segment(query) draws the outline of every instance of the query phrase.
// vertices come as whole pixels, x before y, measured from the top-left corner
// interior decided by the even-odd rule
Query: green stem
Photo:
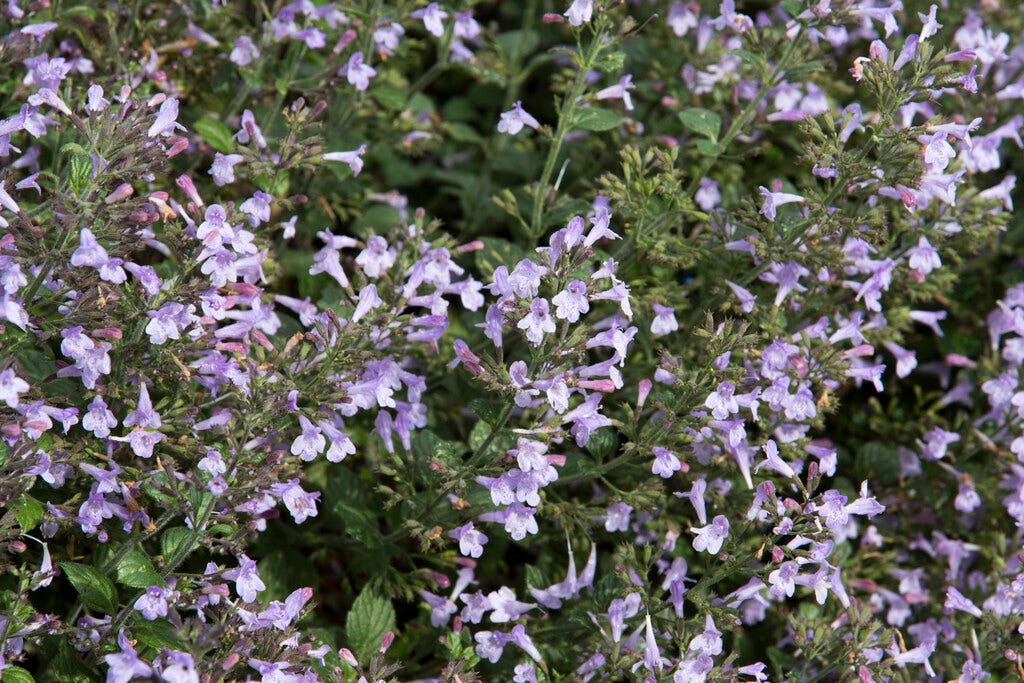
[[[586,75],[594,65],[603,48],[604,32],[599,30],[594,36],[572,86],[564,98],[559,113],[559,120],[535,195],[530,228],[531,236],[536,240],[543,231],[543,222],[544,206],[547,188],[553,174],[564,139],[572,129],[577,102],[582,95],[586,85]]]
[[[805,27],[801,24],[800,28],[795,36],[789,42],[782,56],[769,77],[754,99],[749,102],[737,118],[733,120],[725,136],[719,141],[717,153],[706,158],[699,171],[694,175],[689,186],[686,191],[686,196],[693,196],[699,187],[700,182],[707,174],[732,141],[739,135],[749,122],[756,112],[757,108],[768,92],[775,85],[777,80],[787,69],[803,34]]]

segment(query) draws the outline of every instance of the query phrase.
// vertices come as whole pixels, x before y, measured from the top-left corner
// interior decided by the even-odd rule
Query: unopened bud
[[[385,635],[381,643],[379,650],[380,653],[383,654],[387,652],[393,642],[395,636],[392,631],[388,631]]]
[[[105,198],[104,203],[109,205],[130,197],[134,192],[134,188],[128,183],[122,183]]]
[[[564,23],[565,19],[563,15],[555,13],[545,13],[542,18],[542,22],[548,24],[560,23]]]

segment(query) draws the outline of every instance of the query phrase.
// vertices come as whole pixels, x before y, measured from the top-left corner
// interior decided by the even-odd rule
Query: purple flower
[[[110,434],[110,430],[117,425],[117,420],[113,413],[110,411],[100,395],[96,395],[89,405],[87,413],[82,417],[82,427],[87,430],[93,433],[95,437],[100,439],[107,438]]]
[[[674,308],[663,306],[654,302],[652,306],[655,316],[651,324],[651,333],[656,336],[665,336],[678,329],[679,326],[674,314]]]
[[[9,368],[0,374],[0,400],[3,400],[9,408],[17,408],[19,404],[19,398],[18,394],[27,392],[30,388],[29,384],[15,374],[13,369]]]
[[[540,127],[539,122],[522,108],[521,101],[516,101],[513,106],[513,109],[502,113],[497,128],[499,132],[514,135],[521,131],[524,126],[528,126],[537,131]]]
[[[223,573],[224,578],[235,582],[237,592],[244,602],[253,602],[256,598],[256,594],[264,590],[265,586],[258,574],[256,562],[243,554],[238,568],[229,570]]]
[[[627,74],[622,76],[617,84],[603,89],[599,91],[595,94],[595,99],[599,100],[610,99],[621,99],[627,111],[633,110],[633,104],[629,92],[633,87],[632,78],[632,74]]]
[[[79,246],[72,254],[70,262],[72,266],[85,266],[98,268],[106,263],[109,258],[105,249],[99,244],[91,230],[87,228],[82,228],[80,232]]]
[[[231,183],[235,181],[234,166],[243,161],[244,157],[239,154],[231,154],[225,155],[217,152],[213,163],[208,173],[212,176],[215,185],[220,186]]]
[[[248,144],[251,140],[257,147],[262,149],[267,147],[267,143],[258,124],[256,123],[254,115],[251,110],[245,109],[241,118],[241,126],[239,131],[232,137],[242,144]]]
[[[563,15],[568,18],[570,25],[578,27],[591,20],[593,8],[593,0],[573,0],[571,5]]]
[[[133,605],[133,609],[139,611],[146,620],[152,621],[159,617],[166,617],[168,613],[168,607],[167,596],[164,590],[157,586],[150,586],[143,595],[139,597]]]
[[[526,330],[526,337],[535,347],[541,344],[544,334],[555,332],[556,326],[549,313],[549,305],[547,300],[542,298],[535,298],[530,305],[530,311],[517,325],[518,329]]]
[[[799,572],[799,567],[796,562],[789,561],[784,563],[777,569],[773,571],[769,574],[769,583],[771,587],[769,590],[771,596],[777,600],[781,600],[785,597],[792,597],[795,590],[795,579]]]
[[[241,35],[234,41],[233,48],[229,56],[230,61],[240,67],[245,67],[260,56],[260,52],[258,48],[250,37],[246,35]]]
[[[505,623],[511,621],[516,621],[526,612],[536,607],[534,603],[524,603],[517,600],[514,591],[503,585],[499,590],[490,592],[487,597],[493,611],[490,616],[492,623]]]
[[[144,382],[140,384],[139,395],[136,408],[132,411],[124,418],[123,425],[127,427],[158,428],[163,424],[160,415],[153,408],[148,392],[147,386]]]
[[[618,502],[608,506],[605,516],[605,527],[608,532],[624,531],[628,531],[630,522],[630,517],[633,507],[626,503],[622,502]]]
[[[455,37],[468,41],[472,41],[477,38],[481,31],[479,24],[473,17],[472,12],[461,12],[455,14],[455,21],[453,33]]]
[[[366,248],[359,253],[355,260],[356,264],[360,266],[368,277],[377,278],[394,264],[396,257],[396,252],[394,248],[389,248],[387,241],[383,237],[374,235],[366,241]]]
[[[488,538],[484,533],[474,528],[473,522],[469,522],[464,525],[448,532],[448,536],[458,541],[460,551],[463,555],[474,558],[478,558],[482,556],[483,552],[483,545],[487,543]]]
[[[912,248],[907,251],[909,267],[918,272],[922,276],[928,275],[933,270],[941,266],[941,261],[938,253],[925,237],[921,235],[917,246]]]
[[[108,665],[107,678],[107,683],[125,683],[138,678],[146,678],[153,675],[152,667],[139,659],[127,636],[125,631],[121,631],[117,638],[121,652],[105,655],[104,662]]]
[[[281,499],[296,523],[301,523],[310,517],[315,517],[318,513],[316,504],[320,497],[320,492],[308,493],[299,486],[298,479],[293,479],[288,482],[273,485],[270,490],[273,495]]]
[[[555,317],[573,323],[579,319],[580,315],[589,312],[589,306],[586,284],[579,280],[572,280],[564,289],[552,298],[552,302],[556,307]]]
[[[720,550],[724,541],[728,537],[729,529],[729,521],[724,515],[717,515],[708,526],[689,529],[697,535],[693,542],[693,548],[699,552],[706,551],[712,555],[717,554]]]
[[[315,425],[307,418],[303,415],[299,415],[299,420],[302,432],[292,443],[290,451],[293,455],[297,455],[304,461],[312,461],[320,453],[321,453],[326,445],[326,438],[323,436],[321,428]]]
[[[474,634],[474,639],[477,643],[476,650],[477,655],[493,663],[497,663],[501,657],[505,646],[512,640],[511,636],[501,632],[495,631],[479,631]]]
[[[348,164],[354,176],[358,176],[362,169],[364,164],[362,156],[365,152],[367,146],[363,144],[358,149],[350,151],[330,152],[323,155],[323,161],[339,161]],[[366,88],[360,88],[361,90]]]
[[[176,129],[185,130],[184,126],[176,122],[178,114],[178,100],[174,97],[168,97],[161,105],[156,120],[150,127],[147,132],[148,137],[164,136],[167,135]]]
[[[440,9],[437,2],[431,2],[427,7],[414,12],[409,15],[413,18],[421,19],[427,31],[437,37],[443,36],[444,32],[443,20],[448,17],[448,13]]]
[[[364,91],[369,87],[369,82],[377,73],[375,69],[364,63],[362,52],[357,51],[351,55],[349,60],[339,73],[341,75],[345,75],[349,83],[354,86],[360,91]]]
[[[710,656],[714,656],[722,653],[723,649],[722,632],[717,629],[711,614],[705,614],[705,628],[703,632],[691,640],[688,649]]]
[[[770,192],[765,186],[760,186],[759,190],[765,198],[759,213],[771,221],[775,221],[776,215],[777,207],[790,203],[797,202],[804,202],[805,198],[799,195],[781,192]]]
[[[654,446],[653,451],[655,458],[652,468],[652,473],[660,476],[664,478],[671,478],[674,472],[681,470],[682,466],[677,456],[670,450],[660,446]]]

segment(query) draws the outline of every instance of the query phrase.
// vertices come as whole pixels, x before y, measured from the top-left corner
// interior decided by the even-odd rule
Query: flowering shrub
[[[0,670],[4,681],[603,681],[996,681],[1024,677],[1024,294],[1021,220],[1013,214],[1024,106],[1024,15],[993,3],[926,5],[850,0],[753,5],[605,0],[491,2],[34,2],[10,0],[0,14],[0,505]]]

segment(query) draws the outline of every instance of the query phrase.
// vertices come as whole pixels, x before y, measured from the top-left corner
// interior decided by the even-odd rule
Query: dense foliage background
[[[1024,677],[1024,387],[1024,225],[1014,209],[1024,126],[1024,8],[992,2],[928,4],[859,0],[765,3],[524,0],[520,2],[94,2],[10,0],[0,11],[0,671],[6,681],[318,681],[1003,681]]]

